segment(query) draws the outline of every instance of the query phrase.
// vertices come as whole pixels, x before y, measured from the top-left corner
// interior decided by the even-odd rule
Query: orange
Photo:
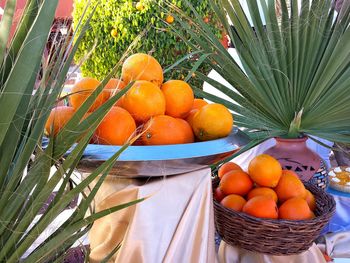
[[[284,169],[281,177],[277,185],[274,189],[277,194],[279,201],[282,202],[286,201],[288,199],[295,197],[299,197],[304,198],[306,194],[306,190],[303,184],[299,178],[294,175],[290,173],[290,171],[286,172]]]
[[[216,201],[217,200],[218,202],[222,202],[221,201],[225,196],[223,192],[221,191],[219,187],[217,187],[214,191],[213,195]]]
[[[181,80],[170,80],[161,85],[161,89],[164,95],[166,102],[166,115],[168,115],[177,118],[182,118],[186,117],[192,108],[194,99],[194,95],[191,87],[185,82]]]
[[[192,142],[193,134],[189,134],[188,130],[184,129],[184,124],[177,119],[170,116],[164,115],[160,115],[154,117],[147,122],[144,126],[142,132],[141,138],[144,145],[156,145],[179,144]]]
[[[72,107],[76,110],[81,106],[84,102],[93,92],[100,84],[101,83],[97,80],[93,78],[87,77],[88,78],[84,78],[75,84],[72,89],[71,93],[73,93],[69,96],[69,100]],[[105,102],[109,99],[110,95],[109,91],[105,87],[103,91],[98,95],[95,101],[91,106],[88,111],[91,112],[95,110],[99,107]]]
[[[282,173],[285,174],[289,174],[297,178],[299,178],[298,174],[294,171],[290,170],[283,170]]]
[[[306,189],[306,192],[305,199],[309,206],[312,211],[315,211],[316,209],[316,201],[314,196],[310,191]]]
[[[226,195],[232,194],[245,195],[253,188],[253,183],[248,174],[243,171],[237,170],[233,170],[224,174],[224,175],[221,179],[220,184],[220,188],[222,192]]]
[[[191,126],[190,127],[189,123],[182,119],[178,118],[175,119],[178,121],[180,129],[182,129],[184,136],[184,143],[193,143],[194,141],[194,135]]]
[[[218,171],[218,175],[220,179],[222,178],[224,174],[230,171],[235,170],[241,170],[242,172],[242,168],[240,166],[233,162],[227,162],[220,166],[219,170]]]
[[[139,53],[132,55],[126,59],[122,66],[122,80],[127,84],[133,81],[139,80],[143,80],[151,82],[157,86],[160,87],[163,82],[163,71],[161,66],[157,60],[153,57],[147,54]]]
[[[307,203],[303,198],[299,197],[295,197],[285,201],[279,208],[279,218],[281,219],[294,220],[303,220],[310,219],[314,216]]]
[[[126,143],[131,136],[135,133],[136,127],[135,121],[132,117],[127,111],[122,108],[118,107],[112,107],[110,111],[106,115],[98,127],[95,132],[93,141],[99,144],[122,145]]]
[[[187,116],[185,120],[189,123],[192,128],[193,125],[193,121],[195,116],[199,110],[198,109],[194,109],[190,111]]]
[[[203,141],[221,138],[229,135],[232,129],[233,123],[233,119],[232,115],[226,107],[220,104],[212,103],[214,104],[209,104],[201,108],[195,116],[193,120],[193,125],[192,127],[196,137],[200,140]]]
[[[74,115],[75,111],[73,107],[67,106],[59,106],[54,108],[53,108],[49,116],[45,126],[45,130],[48,135],[57,135],[58,133],[71,118]]]
[[[250,215],[255,217],[262,218],[277,219],[278,217],[278,210],[276,202],[270,197],[268,196],[264,196],[260,195],[262,196],[256,196],[249,200],[247,202],[244,206],[242,211]]]
[[[121,90],[126,87],[126,84],[121,80],[115,78],[111,78],[107,83],[104,88],[105,90],[109,91],[110,95],[111,96],[115,95],[119,90]]]
[[[232,195],[228,195],[221,200],[221,204],[225,207],[239,212],[242,211],[243,207],[246,203],[246,201],[242,196],[234,194],[230,194]]]
[[[165,112],[165,99],[163,94],[160,89],[149,81],[136,81],[133,85],[124,96],[122,100],[122,104],[123,108],[127,110],[134,118],[136,122],[144,123],[148,121],[151,117],[159,115],[163,115]]]
[[[170,24],[172,24],[174,21],[174,17],[170,15],[169,14],[166,18],[166,22]]]
[[[270,197],[276,202],[278,201],[278,198],[276,193],[273,189],[265,187],[258,187],[253,189],[248,193],[247,198],[247,200],[249,200],[256,196],[261,196],[261,195],[265,196],[269,196]]]
[[[110,98],[111,97],[117,94],[118,92],[126,87],[125,83],[121,80],[115,78],[111,78],[108,82],[104,88],[105,91],[106,89],[109,93]],[[117,106],[122,107],[122,103],[123,95],[115,104],[115,106]]]
[[[270,156],[265,154],[261,154],[252,159],[248,167],[248,172],[253,181],[260,186],[271,187],[275,187],[278,183],[282,174],[282,168],[279,162],[274,158]]]
[[[208,105],[208,102],[204,101],[206,100],[195,98],[192,106],[192,110],[197,109],[198,109],[198,110],[207,105]]]

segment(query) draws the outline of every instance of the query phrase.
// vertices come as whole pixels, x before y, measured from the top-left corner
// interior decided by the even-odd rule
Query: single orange
[[[291,170],[283,170],[282,173],[284,174],[288,174],[293,176],[297,178],[300,178],[296,172]]]
[[[243,207],[246,203],[246,201],[242,196],[234,194],[229,194],[231,195],[228,195],[221,200],[221,204],[225,207],[239,212],[242,211]]]
[[[286,200],[294,197],[298,197],[305,198],[306,192],[305,186],[303,184],[299,178],[289,172],[285,172],[285,170],[284,170],[280,179],[277,185],[274,190],[277,194],[279,201],[282,202],[286,201]]]
[[[237,164],[233,162],[227,162],[220,166],[220,168],[218,170],[218,175],[220,179],[222,178],[224,174],[230,171],[237,170],[241,170],[242,172],[242,168]]]
[[[54,108],[53,108],[46,123],[45,128],[45,132],[49,135],[53,134],[54,136],[58,134],[58,133],[71,118],[74,114],[76,110],[72,107],[68,106],[59,106]]]
[[[134,118],[136,122],[144,123],[148,121],[151,117],[159,115],[163,115],[165,112],[165,99],[163,94],[159,88],[155,85],[148,81],[136,81],[133,85],[124,96],[122,100],[122,104],[123,108],[127,110]]]
[[[137,53],[127,58],[123,64],[122,69],[122,80],[127,84],[133,81],[139,80],[143,80],[148,81],[154,84],[159,87],[160,87],[163,82],[163,71],[161,66],[157,60],[153,57],[147,54],[141,53]]]
[[[314,196],[310,191],[306,189],[306,192],[305,199],[307,202],[311,210],[314,211],[316,210],[316,200]]]
[[[164,115],[158,115],[149,120],[144,126],[142,132],[141,138],[144,145],[157,145],[178,144],[187,143],[192,141],[188,132],[184,127],[184,124],[177,119],[170,116]],[[192,136],[193,139],[193,133]]]
[[[208,105],[208,102],[204,101],[206,100],[195,98],[192,106],[192,110],[196,109],[198,110],[207,105]]]
[[[214,104],[209,104],[201,108],[195,116],[193,120],[193,125],[192,127],[196,137],[200,140],[203,141],[221,138],[229,135],[232,129],[233,123],[233,119],[232,115],[229,111],[224,105],[213,103]]]
[[[310,219],[314,216],[307,203],[303,198],[299,197],[295,197],[285,201],[279,208],[279,218],[281,219],[294,220],[305,220]]]
[[[261,154],[252,159],[248,167],[248,172],[253,181],[260,186],[271,187],[275,187],[278,183],[282,174],[282,168],[280,164],[276,159],[271,156],[265,154]]]
[[[233,170],[224,174],[224,175],[221,179],[220,184],[220,188],[222,192],[226,195],[232,194],[236,194],[244,196],[245,195],[253,188],[253,183],[248,174],[243,171],[237,170]]]
[[[107,83],[104,88],[105,90],[109,91],[110,95],[111,96],[115,95],[120,90],[121,90],[126,87],[126,85],[122,80],[114,78],[111,78]]]
[[[190,127],[189,123],[182,119],[178,118],[175,119],[179,122],[179,126],[181,130],[182,129],[184,137],[184,143],[193,143],[194,141],[194,135],[191,126]]]
[[[198,109],[194,109],[190,111],[187,116],[185,120],[190,124],[190,125],[192,129],[193,123],[193,121],[195,116],[199,110]]]
[[[265,187],[258,187],[253,189],[248,193],[247,198],[247,200],[249,200],[256,196],[261,196],[261,195],[265,196],[269,196],[270,197],[276,202],[278,201],[278,198],[276,193],[273,189]]]
[[[172,24],[174,21],[175,20],[173,16],[169,15],[166,17],[166,22],[170,24]]]
[[[122,145],[126,143],[135,132],[136,128],[135,122],[131,115],[125,109],[118,107],[112,107],[110,111],[106,115],[96,130],[94,136],[94,142],[99,144],[118,145]]]
[[[193,103],[194,99],[194,95],[192,89],[189,84],[181,80],[170,80],[162,84],[161,89],[164,95],[166,102],[166,115],[168,115],[177,118],[185,118],[188,114],[192,108]]]
[[[221,201],[225,196],[223,192],[221,191],[219,187],[217,187],[214,191],[213,195],[216,201],[217,200],[218,202],[222,202]]]
[[[93,78],[87,77],[88,78],[84,78],[75,84],[72,89],[71,93],[73,93],[69,96],[69,100],[72,107],[76,110],[81,106],[84,102],[94,91],[100,84],[101,83],[97,80]],[[105,102],[109,99],[110,95],[109,91],[104,86],[104,90],[99,94],[95,100],[95,101],[91,106],[88,111],[91,112],[95,110],[99,107]]]
[[[267,196],[259,195],[261,196],[256,196],[249,200],[247,202],[244,206],[242,211],[252,216],[260,218],[277,219],[278,217],[278,208],[276,203],[271,197]]]

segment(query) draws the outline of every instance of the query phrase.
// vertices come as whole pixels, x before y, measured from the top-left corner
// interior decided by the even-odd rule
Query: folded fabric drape
[[[106,256],[120,243],[121,247],[109,262],[135,262],[139,263],[146,262],[154,263],[161,262],[206,262],[210,263],[217,262],[214,241],[214,225],[211,186],[211,170],[207,168],[202,170],[164,178],[146,180],[136,180],[109,178],[104,182],[95,199],[96,209],[98,211],[139,198],[149,196],[146,200],[134,206],[122,210],[100,219],[94,223],[89,235],[91,249],[90,262],[99,262]]]

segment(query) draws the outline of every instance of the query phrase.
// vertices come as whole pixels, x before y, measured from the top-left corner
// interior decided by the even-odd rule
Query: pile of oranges
[[[312,193],[306,189],[304,185],[295,172],[288,170],[283,170],[279,162],[274,158],[268,155],[263,154],[255,157],[249,164],[248,173],[243,171],[240,166],[232,162],[226,163],[219,168],[218,173],[220,180],[220,184],[214,191],[214,198],[224,206],[238,212],[242,212],[255,217],[271,219],[298,220],[307,220],[315,217],[316,201]]]
[[[117,102],[105,117],[97,129],[92,139],[93,143],[101,144],[122,145],[138,133],[140,138],[135,142],[139,145],[157,145],[191,143],[197,141],[205,141],[225,137],[231,132],[233,124],[233,116],[225,106],[215,103],[209,104],[204,100],[194,98],[194,93],[189,84],[181,80],[169,80],[164,83],[163,69],[156,59],[147,54],[139,53],[127,58],[123,64],[122,69],[121,79],[112,79],[108,82],[91,107],[88,114],[94,111],[110,98],[124,88],[131,82],[134,82],[131,87]],[[64,126],[74,113],[101,83],[97,79],[87,77],[76,83],[69,98],[69,106],[62,106],[54,108],[45,127],[46,133],[55,135]]]

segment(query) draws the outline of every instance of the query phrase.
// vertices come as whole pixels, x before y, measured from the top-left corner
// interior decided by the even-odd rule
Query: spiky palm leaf
[[[253,139],[262,140],[276,136],[294,138],[305,134],[311,137],[318,137],[337,142],[350,142],[350,27],[350,1],[345,1],[339,14],[335,11],[331,0],[302,0],[300,7],[297,0],[291,0],[289,9],[286,0],[281,0],[281,19],[275,14],[275,0],[247,0],[249,14],[244,11],[238,0],[211,0],[212,7],[226,29],[236,48],[243,67],[239,67],[237,63],[222,46],[219,41],[190,5],[195,15],[194,19],[187,17],[179,10],[173,7],[178,23],[191,35],[191,39],[183,39],[196,50],[199,48],[205,58],[205,62],[210,64],[232,87],[225,86],[220,82],[196,72],[196,76],[201,78],[232,99],[234,103],[197,89],[195,94],[228,106],[235,114],[235,122],[238,126],[246,128]],[[172,27],[181,38],[184,34]],[[266,26],[262,24],[262,16],[266,19]],[[248,16],[250,16],[253,24],[249,24]],[[261,4],[262,13],[258,11]]]
[[[32,244],[59,215],[76,196],[84,195],[78,207],[68,219],[23,261],[28,262],[45,262],[59,258],[78,239],[88,231],[90,225],[98,218],[141,201],[142,199],[108,209],[85,217],[95,195],[104,179],[120,154],[128,145],[123,147],[85,179],[68,191],[65,190],[76,167],[95,129],[112,106],[129,88],[117,94],[85,119],[83,117],[112,75],[116,72],[116,67],[80,108],[55,138],[51,137],[47,147],[42,149],[43,130],[50,111],[55,105],[59,97],[75,52],[85,31],[87,30],[92,14],[90,14],[86,24],[80,26],[74,43],[72,38],[67,38],[64,44],[65,48],[56,51],[50,63],[43,63],[43,76],[39,88],[35,91],[35,85],[48,35],[53,21],[58,0],[29,0],[14,37],[8,47],[8,39],[16,0],[9,0],[6,5],[5,13],[1,22],[0,51],[0,173],[0,262],[18,262]],[[36,223],[32,224],[50,195],[59,186],[57,194],[44,213]],[[91,182],[100,176],[97,184],[88,195],[84,193]],[[62,158],[77,140],[79,141],[69,155]],[[28,170],[27,166],[34,152],[36,157]],[[58,170],[49,175],[55,165]]]

